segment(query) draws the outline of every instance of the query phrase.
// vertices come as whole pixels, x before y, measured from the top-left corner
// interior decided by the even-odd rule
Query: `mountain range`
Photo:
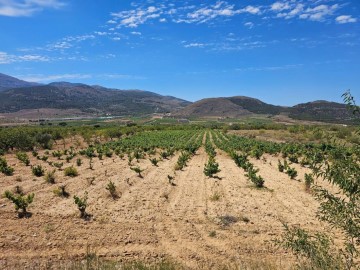
[[[55,109],[65,110],[76,109],[89,115],[120,115],[133,116],[157,113],[171,113],[172,116],[180,118],[206,118],[211,117],[234,118],[252,115],[264,115],[273,116],[281,114],[294,119],[315,121],[347,123],[351,121],[351,114],[344,104],[329,102],[323,100],[299,104],[291,107],[271,105],[254,98],[241,96],[212,98],[207,98],[193,103],[176,97],[160,95],[152,92],[139,90],[127,90],[111,89],[100,86],[92,86],[79,83],[55,82],[48,84],[39,84],[25,81],[0,73],[0,113],[14,113],[22,110]]]

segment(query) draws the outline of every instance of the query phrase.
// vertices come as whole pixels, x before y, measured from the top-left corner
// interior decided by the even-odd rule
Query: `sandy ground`
[[[102,160],[94,159],[94,170],[89,169],[88,160],[82,157],[84,164],[78,168],[80,175],[74,178],[64,176],[62,171],[56,171],[56,185],[46,184],[44,179],[35,177],[31,173],[31,169],[18,161],[14,154],[7,155],[8,164],[15,167],[14,176],[0,175],[0,192],[13,189],[16,185],[20,185],[26,193],[35,193],[34,203],[28,208],[33,217],[19,219],[11,202],[4,198],[0,198],[0,269],[12,269],[15,263],[25,266],[38,261],[58,261],[84,257],[88,246],[101,257],[121,261],[143,260],[151,262],[167,258],[177,261],[190,268],[204,267],[210,269],[222,265],[240,265],[244,263],[263,260],[277,265],[278,269],[286,269],[293,264],[294,258],[289,254],[275,247],[272,241],[280,236],[283,230],[282,222],[314,230],[323,229],[323,225],[316,218],[317,203],[312,196],[304,190],[304,183],[290,179],[287,175],[277,170],[277,158],[265,154],[266,160],[251,160],[260,171],[265,180],[266,189],[260,190],[254,188],[244,175],[244,171],[236,166],[226,153],[219,150],[216,159],[220,166],[219,179],[209,178],[202,173],[208,156],[202,147],[183,171],[173,172],[179,154],[167,160],[159,162],[158,167],[153,166],[148,159],[132,162],[145,170],[141,179],[129,167],[126,160],[115,157]],[[79,218],[79,214],[73,199],[73,195],[83,195],[86,190],[89,195],[87,212],[93,216],[88,222]],[[114,201],[105,188],[109,180],[114,181],[120,197]],[[65,184],[70,197],[62,198],[54,195],[53,190],[61,184]],[[50,171],[51,167],[31,156],[31,164],[42,164]],[[298,179],[302,180],[307,169],[296,166],[299,173]],[[175,185],[169,185],[167,175],[175,176]],[[89,186],[88,179],[95,177],[93,184]],[[64,161],[64,168],[71,165]],[[214,199],[216,194],[220,195],[218,200]],[[75,167],[76,157],[72,163]],[[52,156],[50,160],[57,161]]]

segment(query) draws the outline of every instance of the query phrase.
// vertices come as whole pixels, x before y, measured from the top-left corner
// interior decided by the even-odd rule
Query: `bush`
[[[5,174],[5,175],[10,176],[13,174],[14,170],[13,168],[8,165],[6,159],[2,157],[0,157],[0,171]]]
[[[70,167],[65,168],[64,173],[65,176],[75,177],[78,176],[78,172],[76,168],[72,166]]]
[[[60,197],[68,197],[69,195],[69,194],[66,190],[66,185],[62,185],[57,188],[58,189],[53,190],[54,194]]]
[[[158,162],[159,161],[155,158],[151,158],[153,159],[150,159],[150,162],[153,164],[151,165],[157,166]]]
[[[28,156],[25,152],[17,152],[16,154],[17,158],[27,166],[31,165],[30,164],[30,160]]]
[[[295,168],[291,168],[289,167],[286,172],[290,177],[291,179],[295,179],[295,178],[298,174]]]
[[[106,190],[108,190],[112,198],[115,199],[118,197],[115,184],[111,181],[110,180],[106,187]]]
[[[142,177],[141,172],[145,171],[138,166],[136,167],[131,167],[130,169],[136,172],[137,174],[138,172],[138,175],[141,179]]]
[[[313,176],[310,174],[305,173],[305,189],[306,191],[310,191],[311,186],[314,182]]]
[[[205,164],[204,173],[206,176],[213,177],[213,175],[221,171],[219,168],[219,165],[216,161],[215,163],[215,158],[212,156],[210,156],[210,157],[207,164]]]
[[[32,172],[34,176],[39,177],[43,176],[45,171],[42,167],[41,165],[37,165],[32,167]]]
[[[76,161],[77,166],[81,166],[82,165],[82,161],[79,157]]]
[[[45,178],[44,176],[46,182],[52,184],[56,183],[55,182],[55,169],[53,171],[49,171],[45,174]]]
[[[34,197],[34,193],[30,194],[26,196],[19,194],[20,195],[15,195],[9,191],[5,191],[5,197],[11,201],[15,204],[15,208],[16,210],[20,210],[23,211],[19,213],[19,217],[27,217],[28,215],[27,208],[33,201]]]
[[[86,212],[87,204],[88,194],[86,191],[83,198],[74,195],[74,201],[77,206],[79,211],[80,211],[80,217],[85,219],[88,215]]]

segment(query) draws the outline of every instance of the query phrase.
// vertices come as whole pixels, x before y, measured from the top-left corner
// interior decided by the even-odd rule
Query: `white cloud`
[[[140,32],[134,31],[130,33],[133,35],[138,35],[139,36],[143,34]]]
[[[352,17],[351,15],[340,15],[342,16],[338,16],[336,19],[336,22],[340,24],[353,23],[357,22],[357,19]]]
[[[299,68],[303,66],[303,64],[293,64],[289,65],[275,66],[255,67],[250,67],[238,68],[235,70],[241,72],[252,71],[271,71],[286,70],[290,69]]]
[[[202,43],[191,43],[183,45],[185,48],[202,48],[206,46],[206,44]]]
[[[127,11],[123,11],[116,13],[111,13],[111,15],[115,18],[119,20],[118,25],[118,27],[124,27],[135,28],[144,23],[152,19],[159,18],[162,13],[162,9],[157,7],[151,6],[147,8],[138,8],[133,10]],[[115,22],[115,19],[111,20]]]
[[[33,82],[51,82],[64,80],[79,79],[86,79],[91,78],[91,75],[87,74],[60,74],[52,75],[34,74],[30,74],[28,75],[17,75],[17,77],[23,80]]]
[[[271,10],[276,11],[280,11],[287,10],[291,8],[289,4],[290,3],[284,2],[276,2],[271,5]]]
[[[73,73],[70,73],[66,74],[54,74],[52,75],[38,74],[16,75],[16,77],[26,81],[33,82],[43,83],[47,83],[56,81],[73,80],[95,79],[99,78],[106,79],[146,79],[145,77],[125,74],[89,74]]]
[[[269,11],[276,13],[276,18],[283,18],[287,19],[296,18],[313,21],[328,21],[329,17],[333,16],[336,11],[340,8],[340,4],[335,4],[331,5],[327,4],[331,1],[324,0],[312,1],[304,1],[289,0],[285,1],[280,1],[276,2],[271,5]]]
[[[248,6],[245,8],[240,10],[240,12],[238,11],[239,13],[243,12],[247,12],[253,14],[259,14],[260,12],[260,8],[252,6]]]
[[[52,61],[50,60],[52,59],[47,56],[33,54],[29,54],[19,55],[9,54],[5,52],[0,52],[0,64],[7,64],[19,62],[45,62]]]
[[[20,17],[25,16],[30,16],[37,12],[41,11],[47,8],[52,9],[58,9],[66,5],[65,3],[58,0],[0,0],[0,16]]]
[[[244,22],[244,26],[249,27],[247,28],[252,29],[254,27],[254,23],[250,22],[246,22],[245,24]]]

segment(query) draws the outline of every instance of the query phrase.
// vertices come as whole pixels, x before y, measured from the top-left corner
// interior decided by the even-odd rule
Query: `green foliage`
[[[45,178],[44,176],[46,182],[50,184],[54,184],[55,182],[56,177],[55,176],[55,168],[53,171],[49,171],[45,174]]]
[[[43,176],[45,171],[41,165],[37,165],[32,167],[32,172],[34,176],[39,177]]]
[[[78,172],[76,168],[73,166],[71,166],[64,169],[64,175],[67,176],[74,177],[78,176]]]
[[[261,176],[257,175],[258,169],[255,169],[251,167],[247,172],[246,176],[248,177],[250,181],[254,183],[256,187],[261,188],[264,186],[264,180]]]
[[[51,149],[53,144],[52,135],[47,133],[40,133],[35,136],[35,140],[39,145],[45,149]]]
[[[130,169],[139,174],[138,175],[141,179],[142,177],[141,173],[145,170],[142,169],[138,166],[134,167],[130,167]]]
[[[214,175],[215,174],[221,171],[219,168],[219,164],[216,162],[214,157],[212,156],[210,156],[208,161],[205,165],[204,171],[203,171],[205,175],[209,177],[213,177]]]
[[[323,270],[332,269],[347,269],[342,261],[340,255],[332,247],[332,243],[329,237],[324,234],[317,233],[312,235],[300,228],[296,227],[292,228],[285,224],[284,223],[285,231],[281,240],[277,240],[276,243],[281,246],[292,251],[298,258],[302,269],[325,269]]]
[[[77,166],[81,166],[82,165],[82,161],[79,157],[76,161]]]
[[[63,162],[54,162],[53,165],[54,166],[60,170],[61,170],[61,169],[63,166]]]
[[[88,194],[86,191],[83,197],[79,197],[75,195],[74,196],[74,202],[77,206],[79,211],[80,211],[80,217],[85,219],[88,215],[86,212],[87,204]]]
[[[0,171],[4,174],[8,176],[9,176],[13,175],[14,169],[8,165],[6,159],[4,157],[0,157]]]
[[[23,213],[19,213],[19,217],[26,216],[27,212],[27,208],[33,201],[34,197],[34,193],[27,195],[27,196],[19,194],[20,195],[15,195],[9,191],[5,191],[5,197],[14,203],[16,211],[17,210],[21,210],[22,212]]]
[[[17,152],[16,154],[17,158],[27,166],[31,165],[30,164],[30,160],[28,156],[25,152]]]
[[[306,191],[310,191],[311,187],[311,186],[314,182],[313,176],[310,174],[305,173],[305,189]]]
[[[159,161],[160,160],[158,160],[155,158],[151,158],[150,161],[154,166],[158,166],[157,165]]]
[[[118,195],[117,194],[116,188],[115,184],[111,181],[110,180],[106,187],[106,190],[108,190],[110,194],[113,199],[116,199]]]
[[[186,151],[182,151],[177,161],[177,163],[175,167],[176,170],[182,170],[186,165],[187,167],[187,163],[191,156],[191,154],[190,153]]]
[[[69,197],[69,193],[66,190],[66,185],[60,185],[57,189],[53,190],[53,191],[56,196],[63,197]]]
[[[295,168],[293,168],[289,167],[286,172],[290,177],[291,179],[295,179],[298,174]]]

